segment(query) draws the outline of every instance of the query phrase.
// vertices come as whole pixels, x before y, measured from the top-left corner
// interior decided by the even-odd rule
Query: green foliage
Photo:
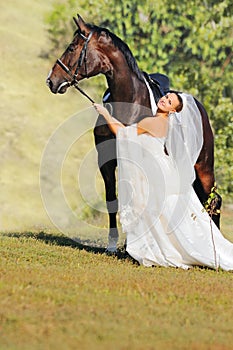
[[[216,205],[218,200],[217,187],[215,182],[214,187],[211,188],[211,191],[206,202],[204,203],[204,207],[202,211],[207,211],[210,215],[212,219],[213,214],[214,215],[220,214],[221,211],[218,209],[216,209]]]
[[[233,195],[233,121],[232,104],[231,99],[221,98],[217,107],[215,111],[216,120],[214,121],[214,125],[216,125],[215,143],[216,149],[215,156],[215,160],[216,176],[218,180],[218,185],[220,192],[224,194],[226,199],[230,200]]]
[[[214,183],[214,185],[211,189],[211,191],[206,202],[204,203],[204,207],[202,211],[204,211],[206,210],[210,217],[209,220],[210,226],[210,230],[212,241],[214,256],[215,264],[215,268],[218,273],[219,270],[219,265],[217,259],[217,254],[215,244],[215,240],[213,232],[213,222],[212,224],[213,215],[217,215],[221,213],[220,209],[217,209],[216,206],[218,202],[218,196],[216,183]]]
[[[53,6],[53,11],[48,13],[45,17],[45,21],[48,26],[48,35],[50,40],[52,44],[52,49],[51,51],[55,54],[59,52],[64,49],[64,44],[70,41],[71,34],[74,27],[72,28],[71,8],[75,5],[75,1],[70,0],[66,3],[62,2],[55,2]]]
[[[232,151],[232,142],[229,146],[232,127],[227,124],[231,123],[233,91],[232,85],[233,77],[232,60],[233,54],[232,50],[233,34],[233,5],[231,0],[216,1],[212,0],[179,0],[174,3],[168,0],[159,0],[155,2],[151,0],[92,0],[88,2],[81,0],[77,2],[73,0],[63,1],[56,0],[54,4],[54,9],[47,17],[49,35],[57,50],[56,55],[61,55],[61,43],[66,45],[70,42],[74,28],[71,24],[72,18],[77,12],[87,21],[108,28],[123,39],[130,47],[141,69],[150,72],[158,72],[168,74],[173,88],[191,93],[197,97],[204,105],[208,112],[216,132],[216,162],[217,172],[220,177],[221,187],[225,194],[233,194],[232,184],[233,172],[223,171],[224,167],[228,168]],[[224,143],[228,151],[223,158],[221,147]]]

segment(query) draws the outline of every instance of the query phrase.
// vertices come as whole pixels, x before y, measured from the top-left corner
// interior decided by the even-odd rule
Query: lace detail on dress
[[[120,213],[120,221],[125,231],[125,227],[130,225],[132,222],[133,221],[132,208],[128,206],[122,206]]]

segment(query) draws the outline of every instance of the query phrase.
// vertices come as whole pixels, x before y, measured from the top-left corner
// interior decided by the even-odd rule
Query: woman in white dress
[[[110,128],[117,138],[118,180],[118,189],[120,221],[127,238],[126,251],[141,264],[148,266],[167,266],[180,267],[186,269],[196,265],[233,270],[233,244],[224,238],[201,204],[193,189],[192,184],[195,178],[194,166],[203,144],[203,136],[201,116],[192,95],[170,93],[161,98],[157,105],[157,111],[154,117],[145,118],[138,123],[127,127],[111,116],[106,108],[98,104],[94,104],[95,109],[106,119]],[[167,150],[165,154],[165,145]]]

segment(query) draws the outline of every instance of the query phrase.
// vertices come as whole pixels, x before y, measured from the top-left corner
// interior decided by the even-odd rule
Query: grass
[[[0,349],[123,349],[232,349],[231,345],[233,341],[231,322],[232,318],[232,274],[221,271],[217,273],[213,270],[197,268],[187,271],[170,268],[146,268],[137,266],[122,250],[117,257],[104,254],[103,249],[90,247],[78,244],[62,235],[21,233],[19,234],[6,234],[1,236],[1,282],[0,286],[1,304],[0,318],[1,322]]]

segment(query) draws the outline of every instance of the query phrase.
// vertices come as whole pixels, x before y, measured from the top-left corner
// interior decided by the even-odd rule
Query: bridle
[[[85,74],[84,78],[88,78],[87,69],[87,48],[91,38],[93,34],[92,30],[87,37],[79,31],[78,34],[85,42],[78,59],[74,66],[77,64],[74,74],[72,72],[60,59],[57,59],[56,63],[70,76],[71,80],[68,84],[73,86],[78,90],[94,104],[94,100],[83,91],[78,85],[77,75],[78,75],[80,69],[83,65],[84,62],[85,68]]]

